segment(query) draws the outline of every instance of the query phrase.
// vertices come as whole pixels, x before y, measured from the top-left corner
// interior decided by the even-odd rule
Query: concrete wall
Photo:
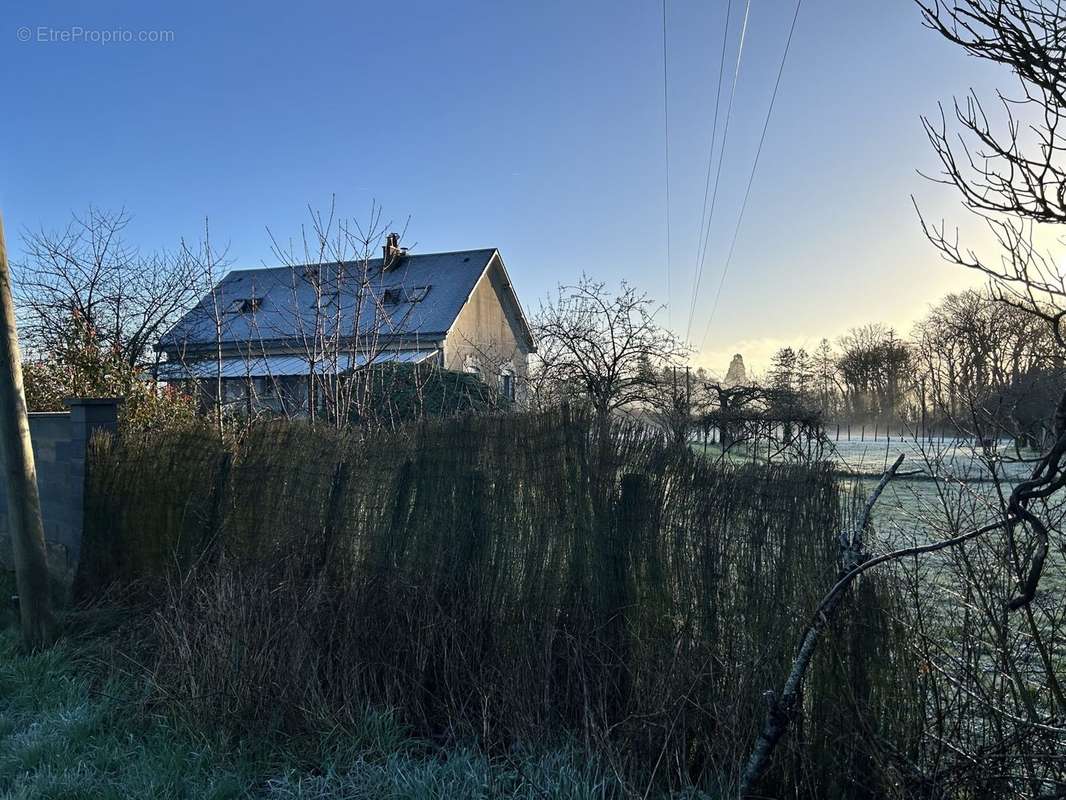
[[[444,365],[447,370],[466,371],[469,364],[476,363],[485,382],[493,386],[498,379],[500,369],[509,364],[520,381],[527,376],[529,351],[525,343],[519,340],[520,323],[506,299],[507,293],[503,271],[495,259],[473,291],[470,299],[457,318],[445,342],[444,351]]]
[[[92,432],[98,429],[115,431],[118,400],[75,400],[66,401],[71,411],[30,413],[29,417],[46,541],[48,545],[50,565],[59,572],[71,572],[76,564],[80,550],[84,511],[83,502],[87,445]],[[0,564],[11,565],[11,549],[7,493],[0,490]]]

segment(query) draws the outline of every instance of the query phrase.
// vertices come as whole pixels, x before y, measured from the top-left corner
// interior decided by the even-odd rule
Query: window
[[[256,396],[260,398],[272,398],[276,393],[278,379],[273,376],[268,375],[264,376],[257,376],[253,378],[253,389]]]
[[[464,372],[475,375],[480,379],[481,373],[480,364],[475,356],[468,354],[465,359],[464,366]]]
[[[233,403],[244,400],[246,396],[247,386],[247,381],[242,378],[223,378],[223,401],[226,403]]]
[[[515,400],[515,376],[509,372],[503,372],[500,376],[500,391],[504,398],[512,402]]]
[[[278,378],[279,389],[284,409],[292,412],[306,410],[308,400],[307,377],[296,375],[294,376],[282,376]]]

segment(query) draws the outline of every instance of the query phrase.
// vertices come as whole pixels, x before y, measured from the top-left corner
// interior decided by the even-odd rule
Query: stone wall
[[[72,573],[79,556],[83,526],[85,469],[87,445],[92,433],[98,429],[115,431],[118,401],[111,399],[75,399],[67,401],[69,412],[32,412],[29,417],[45,534],[51,567],[59,573]],[[12,563],[7,493],[0,490],[0,562],[6,566]]]

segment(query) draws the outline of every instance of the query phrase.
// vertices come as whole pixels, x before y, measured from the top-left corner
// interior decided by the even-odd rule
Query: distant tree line
[[[855,328],[833,343],[824,338],[811,353],[802,348],[782,347],[773,354],[765,379],[767,385],[793,394],[828,420],[891,424],[902,420],[916,425],[978,427],[1040,440],[1064,385],[1064,361],[1050,328],[1034,315],[1001,301],[988,290],[968,290],[947,295],[916,323],[909,338],[903,339],[891,328],[877,323]]]
[[[989,289],[951,293],[935,304],[904,339],[891,327],[876,323],[854,328],[836,340],[822,339],[814,349],[783,347],[774,352],[767,370],[760,378],[720,379],[688,364],[691,351],[657,323],[655,302],[624,284],[617,294],[587,277],[574,286],[560,288],[559,296],[543,306],[534,323],[541,353],[531,396],[541,405],[586,404],[602,416],[621,413],[647,416],[681,442],[704,417],[715,416],[726,439],[739,434],[728,430],[733,419],[758,420],[788,426],[789,422],[847,423],[962,431],[988,436],[1005,435],[1036,446],[1049,436],[1048,424],[1066,382],[1066,365],[1051,328],[1042,319],[1001,299]]]

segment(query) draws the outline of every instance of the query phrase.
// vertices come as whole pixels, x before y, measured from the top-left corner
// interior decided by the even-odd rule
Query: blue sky
[[[57,227],[85,205],[127,209],[135,216],[129,237],[147,251],[198,238],[205,216],[237,267],[273,263],[267,228],[282,237],[298,234],[308,206],[326,207],[333,193],[344,214],[364,217],[373,198],[400,224],[410,217],[407,241],[421,251],[500,247],[527,311],[556,286],[586,273],[612,283],[625,279],[667,301],[661,2],[654,0],[565,2],[217,3],[149,4],[103,0],[92,5],[44,3],[8,8],[0,40],[7,122],[0,130],[0,198],[11,251],[17,257],[24,228]],[[914,170],[935,167],[918,118],[952,95],[1008,84],[1007,76],[961,54],[924,27],[909,0],[804,0],[732,266],[699,362],[722,371],[738,349],[758,367],[778,344],[808,345],[874,319],[905,329],[940,294],[974,280],[940,261],[918,229],[910,194],[934,217],[967,223],[952,193],[922,180]],[[726,0],[668,0],[671,209],[671,323],[682,335],[687,328]],[[791,0],[753,0],[692,339],[701,342],[733,231],[794,7]],[[172,42],[47,42],[77,28],[92,31],[171,31]],[[734,0],[726,72],[733,64],[744,0]]]

